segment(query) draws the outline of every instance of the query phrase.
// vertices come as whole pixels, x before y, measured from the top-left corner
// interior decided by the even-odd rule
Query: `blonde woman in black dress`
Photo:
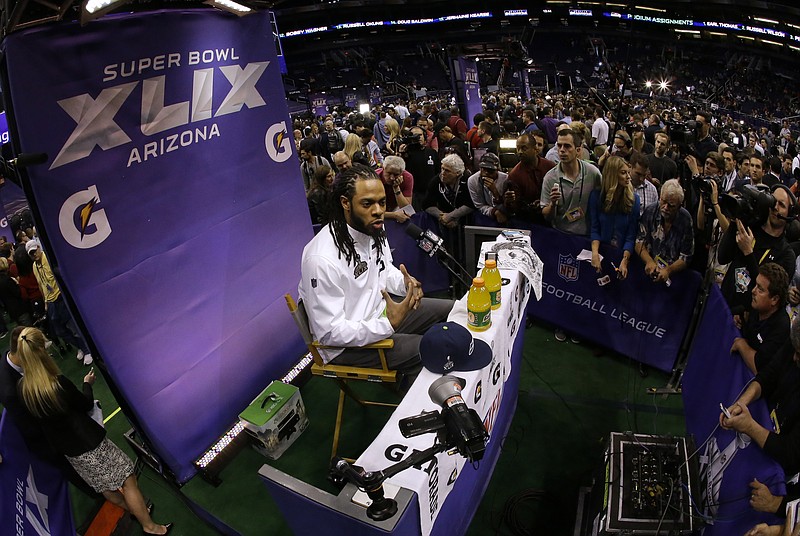
[[[99,493],[103,494],[107,500],[131,513],[141,523],[145,534],[167,534],[173,526],[156,524],[151,517],[137,483],[133,463],[129,457],[107,438],[105,429],[89,416],[94,400],[91,387],[95,380],[93,370],[84,376],[83,393],[68,379],[61,374],[57,366],[45,348],[45,338],[41,331],[35,328],[25,328],[19,336],[15,358],[22,369],[22,377],[19,383],[19,390],[25,405],[41,426],[44,434],[54,451],[63,454],[79,475]]]

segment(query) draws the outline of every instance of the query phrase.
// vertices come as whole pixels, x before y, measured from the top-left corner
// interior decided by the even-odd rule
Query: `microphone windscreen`
[[[448,375],[440,378],[433,382],[429,388],[428,393],[432,401],[438,405],[443,405],[445,401],[454,396],[459,396],[466,383],[464,379],[454,376]]]
[[[47,154],[43,153],[20,153],[15,160],[15,163],[18,168],[22,168],[34,165],[45,163],[47,160]]]
[[[415,239],[419,239],[423,236],[424,232],[421,228],[412,223],[409,222],[405,229],[406,234]]]

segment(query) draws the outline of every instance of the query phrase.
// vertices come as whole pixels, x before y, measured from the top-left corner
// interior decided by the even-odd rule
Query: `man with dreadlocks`
[[[386,338],[394,339],[394,348],[386,352],[388,367],[412,374],[419,369],[419,342],[423,333],[433,324],[445,320],[453,305],[453,301],[423,297],[421,284],[407,272],[404,265],[394,266],[383,226],[383,219],[386,208],[386,196],[383,184],[371,168],[356,163],[351,168],[339,174],[333,186],[330,222],[305,246],[302,258],[302,278],[298,287],[300,299],[304,302],[313,335],[324,345],[358,347]],[[347,347],[344,351],[327,349],[321,350],[324,360],[348,365],[367,366],[379,364],[377,352]]]

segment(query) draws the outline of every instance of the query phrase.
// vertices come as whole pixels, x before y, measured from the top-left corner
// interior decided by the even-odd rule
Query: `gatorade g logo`
[[[265,146],[267,153],[272,160],[278,163],[288,160],[292,155],[292,142],[288,134],[286,122],[282,122],[271,125],[267,131],[265,137]]]
[[[96,186],[92,184],[90,187],[74,194],[67,199],[62,206],[59,215],[59,227],[65,240],[75,248],[86,249],[92,248],[100,244],[108,238],[112,231],[104,209],[97,209],[100,199]]]

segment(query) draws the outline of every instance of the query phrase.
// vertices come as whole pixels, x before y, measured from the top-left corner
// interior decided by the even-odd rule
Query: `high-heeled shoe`
[[[166,531],[162,534],[169,534],[174,524],[172,523],[167,523],[163,525],[166,529]],[[148,532],[143,529],[144,534],[156,535],[156,533],[154,533]]]

